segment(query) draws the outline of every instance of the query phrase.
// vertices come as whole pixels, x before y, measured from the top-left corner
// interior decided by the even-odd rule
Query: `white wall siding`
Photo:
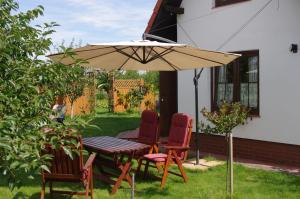
[[[259,73],[260,77],[260,117],[255,118],[246,125],[236,129],[235,136],[238,137],[292,144],[300,144],[300,51],[296,54],[290,53],[289,48],[291,43],[297,43],[300,47],[300,0],[273,0],[265,10],[259,15],[241,32],[232,40],[220,50],[226,52],[252,50],[258,49],[260,56]],[[213,0],[183,0],[182,5],[186,12],[182,15],[178,16],[178,22],[195,42],[200,47],[215,50],[235,32],[251,17],[270,0],[255,0],[212,9],[213,4]],[[194,102],[193,71],[178,72],[178,110],[181,112],[187,112],[194,116]],[[199,83],[199,108],[205,107],[210,108],[210,71],[206,68]],[[194,44],[186,35],[178,25],[178,43]],[[201,18],[194,19],[201,16]]]

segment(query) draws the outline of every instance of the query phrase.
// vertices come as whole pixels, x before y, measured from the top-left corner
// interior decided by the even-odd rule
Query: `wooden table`
[[[151,146],[135,142],[107,136],[101,136],[99,137],[91,137],[83,139],[83,144],[85,149],[90,152],[96,152],[97,156],[95,162],[95,163],[98,168],[100,173],[94,173],[95,177],[113,185],[111,193],[112,194],[116,193],[117,189],[121,186],[122,181],[125,180],[132,186],[131,177],[129,173],[131,166],[131,161],[135,154],[136,153],[150,148]],[[110,178],[114,176],[118,177],[116,181]],[[127,160],[124,161],[123,157],[127,157]]]

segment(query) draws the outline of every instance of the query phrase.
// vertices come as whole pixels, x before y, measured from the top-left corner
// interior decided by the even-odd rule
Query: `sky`
[[[19,0],[20,10],[23,11],[34,8],[38,5],[42,5],[44,8],[44,16],[38,18],[35,23],[39,24],[45,22],[49,22],[53,21],[61,25],[55,29],[58,31],[52,35],[54,45],[60,45],[64,40],[66,45],[70,44],[70,43],[74,37],[75,44],[82,43],[82,45],[95,43],[140,40],[149,20],[157,0]]]

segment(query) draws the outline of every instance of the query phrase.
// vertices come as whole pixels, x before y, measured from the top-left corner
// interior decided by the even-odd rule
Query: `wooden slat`
[[[151,147],[148,145],[139,143],[131,141],[121,139],[107,136],[99,136],[101,137],[96,137],[84,138],[83,141],[83,145],[89,150],[98,152],[111,153],[117,153],[132,152],[141,150]]]

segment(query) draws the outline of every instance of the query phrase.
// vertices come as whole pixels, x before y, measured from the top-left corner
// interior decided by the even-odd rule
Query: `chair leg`
[[[157,153],[159,152],[158,146],[156,144],[152,147],[154,148],[154,152]]]
[[[93,171],[91,166],[90,177],[90,193],[91,199],[93,199]]]
[[[181,163],[180,161],[179,163],[177,163],[179,169],[181,173],[185,183],[186,182],[188,181],[188,180],[185,172]]]
[[[188,182],[186,181],[188,180],[185,172],[183,168],[182,163],[178,157],[176,153],[177,152],[173,153],[175,158],[175,161],[179,169],[184,180],[184,182]]]
[[[42,182],[42,187],[40,199],[44,199],[45,195],[45,182]]]
[[[49,183],[50,197],[52,199],[53,197],[53,182],[50,181]]]
[[[165,186],[166,180],[168,173],[168,168],[171,161],[171,151],[169,151],[168,154],[166,162],[165,161],[164,171],[161,183],[161,188],[163,188]]]
[[[85,198],[88,199],[89,199],[89,195],[90,183],[88,178],[85,188]]]
[[[145,169],[144,170],[144,174],[143,178],[145,179],[147,175],[149,166],[149,160],[146,160]]]
[[[155,164],[159,174],[160,172],[161,174],[162,169],[161,171],[161,165],[157,164]]]
[[[140,172],[143,160],[142,159],[141,157],[139,160],[138,158],[138,166],[136,171],[136,175],[137,174]]]

